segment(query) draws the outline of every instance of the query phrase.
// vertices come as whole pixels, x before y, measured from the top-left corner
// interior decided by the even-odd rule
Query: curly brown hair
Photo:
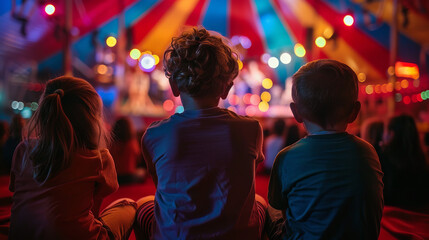
[[[164,67],[165,75],[176,83],[180,92],[186,93],[193,97],[211,96],[215,97],[219,97],[228,86],[232,84],[233,79],[238,75],[238,57],[236,52],[229,47],[225,38],[219,35],[212,34],[202,27],[198,27],[184,32],[178,37],[173,38],[169,47],[164,54]]]

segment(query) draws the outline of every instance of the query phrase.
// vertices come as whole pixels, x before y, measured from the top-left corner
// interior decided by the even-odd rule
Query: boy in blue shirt
[[[346,132],[347,125],[355,120],[361,107],[358,97],[358,83],[356,75],[352,69],[345,64],[332,60],[317,60],[309,63],[300,68],[293,76],[292,98],[294,102],[290,106],[296,120],[304,125],[309,135],[294,144],[284,149],[277,155],[270,178],[268,198],[270,207],[281,211],[284,219],[282,223],[282,239],[378,239],[383,206],[382,184],[382,174],[378,157],[373,147],[361,139]],[[275,212],[270,208],[268,212]]]

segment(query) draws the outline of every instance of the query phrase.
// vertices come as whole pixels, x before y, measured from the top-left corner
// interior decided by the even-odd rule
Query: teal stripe
[[[265,0],[254,0],[255,5],[258,16],[259,14],[260,21],[265,37],[266,45],[268,49],[268,53],[273,56],[279,58],[280,54],[286,51],[292,55],[292,61],[289,66],[285,66],[284,64],[280,63],[279,67],[275,69],[280,83],[284,84],[285,80],[289,77],[293,75],[299,68],[299,67],[305,63],[304,59],[296,57],[293,50],[295,43],[292,39],[290,35],[291,35],[286,29],[270,2]]]
[[[203,20],[203,25],[206,29],[218,32],[224,36],[228,36],[228,27],[227,29],[228,21],[227,22],[228,14],[228,0],[211,0],[208,7]]]

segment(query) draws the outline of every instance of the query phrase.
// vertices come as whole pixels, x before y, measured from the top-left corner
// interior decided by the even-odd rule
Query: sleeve
[[[279,154],[278,154],[274,162],[269,182],[268,191],[268,200],[270,205],[274,208],[280,210],[286,210],[287,206],[287,199],[283,193],[284,186],[283,182],[284,178],[281,174],[285,172],[283,171],[282,170],[282,162],[283,154],[281,153]]]
[[[263,131],[261,126],[259,122],[257,122],[257,141],[256,148],[257,152],[256,165],[264,161],[265,157],[263,153]]]
[[[157,176],[156,169],[153,163],[153,158],[151,154],[150,155],[148,140],[148,132],[146,131],[142,138],[141,143],[141,147],[144,160],[146,163],[147,169],[151,176],[154,182],[155,186],[156,188],[157,186],[158,180]]]
[[[26,148],[26,144],[23,142],[21,142],[16,148],[13,155],[12,161],[10,174],[9,189],[12,192],[16,191],[15,190],[15,173],[21,171],[21,165],[24,155]]]
[[[99,174],[99,176],[96,182],[95,196],[101,198],[102,198],[116,191],[119,187],[114,161],[108,150],[106,148],[105,152],[101,153],[101,168]]]

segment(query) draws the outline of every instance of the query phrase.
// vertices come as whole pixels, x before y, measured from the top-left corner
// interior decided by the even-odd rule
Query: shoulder
[[[356,136],[352,135],[350,135],[351,137],[351,141],[353,141],[356,145],[358,149],[358,151],[362,153],[371,155],[374,157],[379,158],[375,149],[371,144],[364,140]]]

